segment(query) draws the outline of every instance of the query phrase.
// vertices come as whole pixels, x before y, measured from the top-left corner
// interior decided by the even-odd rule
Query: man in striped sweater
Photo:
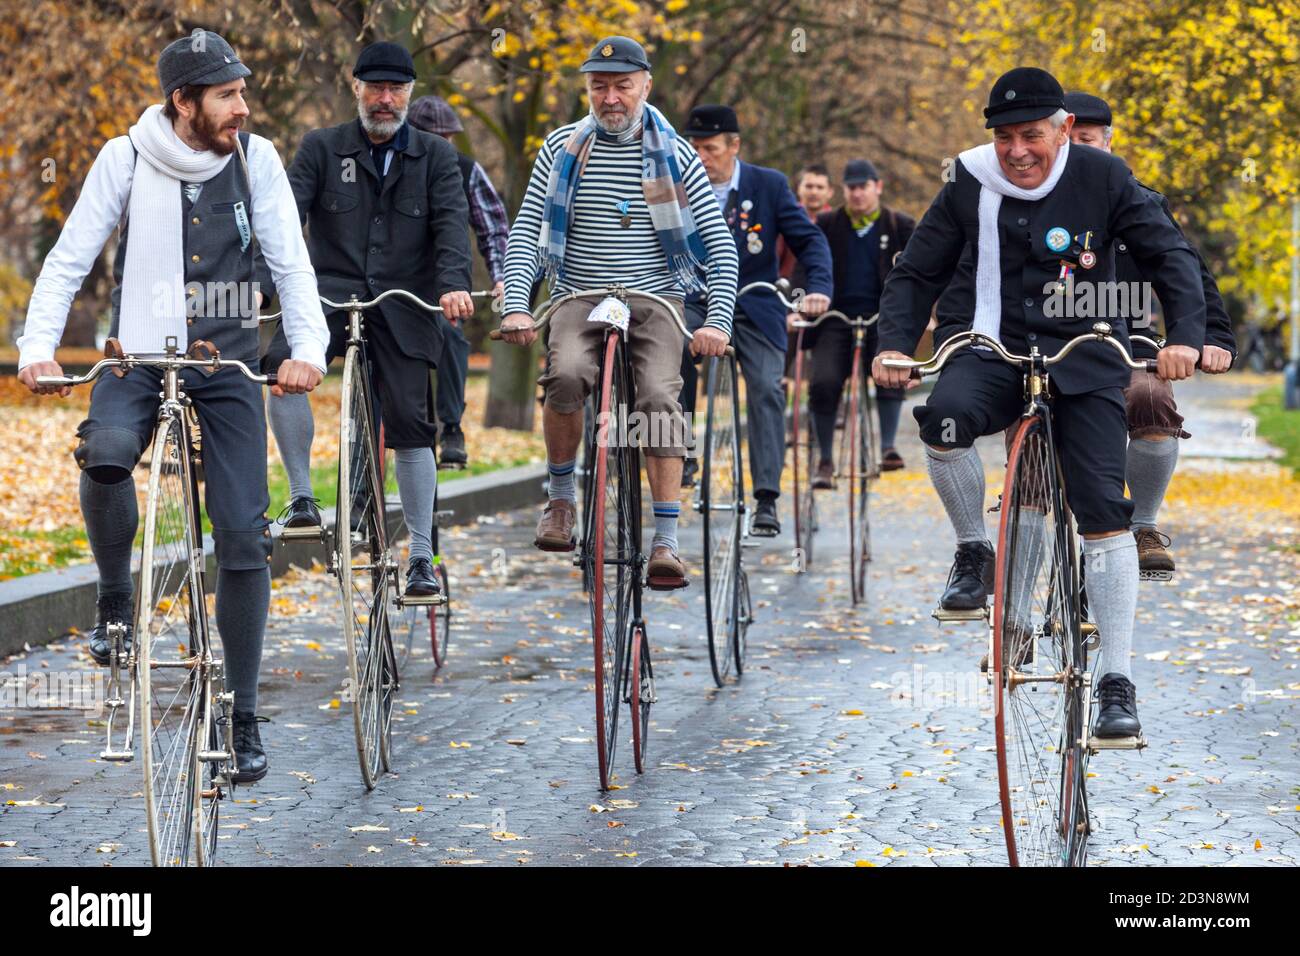
[[[537,157],[523,202],[508,239],[502,330],[505,340],[526,346],[536,338],[529,311],[531,286],[543,270],[553,279],[553,292],[598,289],[615,284],[662,296],[681,314],[685,294],[707,284],[709,303],[707,321],[690,342],[693,354],[721,355],[730,339],[738,266],[736,249],[698,156],[647,100],[652,86],[651,67],[642,46],[627,37],[610,37],[597,44],[583,67],[591,114],[548,135]],[[629,348],[636,378],[636,412],[653,422],[674,421],[672,444],[651,441],[644,450],[656,522],[646,580],[651,588],[670,589],[687,585],[676,537],[684,438],[679,402],[681,335],[674,320],[662,307],[634,298],[630,302]],[[586,321],[594,303],[575,300],[552,315],[546,372],[538,382],[545,388],[544,429],[550,477],[548,502],[537,528],[536,546],[547,551],[571,551],[575,548],[576,498],[574,467],[583,429],[583,401],[596,382],[604,325]]]

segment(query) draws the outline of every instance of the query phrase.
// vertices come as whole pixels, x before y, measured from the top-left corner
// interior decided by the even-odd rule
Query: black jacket
[[[1101,319],[1110,320],[1118,338],[1128,344],[1124,316],[1052,316],[1045,307],[1063,258],[1078,260],[1073,247],[1060,254],[1047,248],[1046,235],[1059,226],[1072,237],[1092,232],[1090,247],[1098,258],[1092,269],[1076,269],[1076,282],[1115,281],[1111,247],[1120,236],[1163,302],[1169,342],[1200,349],[1205,340],[1206,306],[1197,257],[1180,232],[1117,157],[1087,146],[1071,145],[1066,169],[1052,192],[1037,202],[1003,197],[999,211],[1001,318],[1000,339],[1011,351],[1025,354],[1032,343],[1048,355]],[[975,277],[979,232],[980,184],[959,161],[952,181],[946,183],[919,224],[885,284],[880,309],[880,351],[895,350],[911,355],[922,335],[938,299],[936,344],[972,326],[976,300]],[[1053,380],[1062,393],[1076,393],[1129,384],[1130,372],[1107,345],[1088,342],[1053,369]]]
[[[340,303],[354,293],[363,301],[391,288],[403,288],[434,304],[445,292],[469,290],[471,281],[467,202],[455,148],[441,137],[410,127],[407,148],[394,154],[377,196],[378,177],[361,123],[355,119],[340,125],[307,133],[288,172],[300,216],[308,231],[308,247],[321,295]],[[442,345],[438,317],[398,298],[388,299],[378,307],[406,355],[435,364]]]
[[[1230,352],[1235,363],[1237,349],[1231,322],[1216,282],[1199,250],[1195,250],[1200,267],[1201,282],[1207,306],[1205,344],[1220,347]],[[1129,252],[1127,244],[1122,238],[1114,244],[1116,275],[1119,282],[1142,282],[1144,277],[1136,260]],[[1128,316],[1129,331],[1152,339],[1159,334],[1149,324],[1149,318],[1135,311]],[[1158,203],[1166,216],[1177,225],[1167,199],[1159,192],[1143,186],[1151,198]],[[1155,351],[1140,343],[1133,343],[1133,356],[1150,358],[1155,356]]]

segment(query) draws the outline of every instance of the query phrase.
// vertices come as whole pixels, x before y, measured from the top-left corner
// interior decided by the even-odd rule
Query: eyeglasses
[[[383,82],[373,82],[361,81],[364,88],[368,89],[377,94],[381,95],[386,92],[391,94],[395,97],[405,95],[409,95],[413,88],[413,82],[409,83]]]

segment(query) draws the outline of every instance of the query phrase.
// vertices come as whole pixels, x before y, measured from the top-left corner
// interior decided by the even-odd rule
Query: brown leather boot
[[[821,490],[834,488],[834,472],[833,463],[829,461],[821,461],[818,465],[814,476],[811,483],[811,488]]]
[[[574,503],[561,499],[552,499],[548,503],[538,523],[534,545],[541,550],[551,552],[570,552],[576,548],[576,538],[574,531],[576,520],[576,509]]]
[[[647,586],[653,590],[670,590],[687,587],[689,583],[685,575],[685,568],[677,554],[670,547],[661,544],[653,547],[647,569]]]
[[[1135,528],[1134,534],[1138,551],[1140,571],[1162,571],[1173,572],[1175,568],[1174,558],[1169,549],[1171,539],[1154,528]]]

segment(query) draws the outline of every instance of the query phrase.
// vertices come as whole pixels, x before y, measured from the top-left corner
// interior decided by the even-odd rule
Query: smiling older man
[[[1063,89],[1051,74],[1037,68],[1016,68],[995,82],[985,114],[994,141],[961,153],[952,177],[936,197],[886,282],[880,305],[880,348],[872,371],[880,386],[906,386],[908,371],[884,368],[884,359],[908,357],[919,341],[938,298],[936,345],[958,332],[974,328],[1022,355],[1033,345],[1050,355],[1075,335],[1088,331],[1095,318],[1060,317],[1047,301],[1063,263],[1079,266],[1091,281],[1115,279],[1111,246],[1122,239],[1164,303],[1169,345],[1159,354],[1159,377],[1175,381],[1191,376],[1205,337],[1206,309],[1198,260],[1179,231],[1116,156],[1069,141],[1073,118],[1065,109]],[[1131,373],[1102,342],[1085,343],[1053,369],[1053,418],[1069,502],[1084,540],[1090,612],[1101,633],[1098,737],[1124,737],[1140,733],[1129,661],[1138,587],[1138,553],[1129,529],[1133,505],[1124,495],[1127,424],[1123,392]],[[958,550],[941,606],[952,609],[984,607],[993,555],[983,522],[984,470],[972,442],[1007,427],[1023,412],[1023,374],[990,353],[964,349],[947,364],[925,404],[915,409],[931,477],[957,534]],[[1114,322],[1116,337],[1128,340],[1124,321]]]
[[[625,36],[600,40],[583,66],[591,114],[550,134],[539,152],[519,214],[508,239],[502,336],[508,341],[526,346],[536,338],[529,309],[531,285],[542,270],[553,278],[555,293],[619,284],[668,298],[680,314],[685,293],[699,288],[701,270],[708,280],[709,304],[705,324],[693,334],[692,353],[720,356],[729,342],[736,291],[738,255],[699,157],[647,100],[652,86],[651,67],[642,46]],[[583,428],[583,403],[596,378],[604,325],[586,321],[593,304],[574,301],[558,309],[551,319],[547,370],[539,382],[545,389],[544,428],[550,478],[549,501],[537,528],[536,545],[544,551],[571,551],[576,545],[575,460]],[[629,339],[639,414],[679,416],[681,334],[664,308],[632,300]],[[676,535],[683,446],[652,443],[644,450],[656,524],[646,576],[652,589],[685,587],[685,570],[678,556]]]

